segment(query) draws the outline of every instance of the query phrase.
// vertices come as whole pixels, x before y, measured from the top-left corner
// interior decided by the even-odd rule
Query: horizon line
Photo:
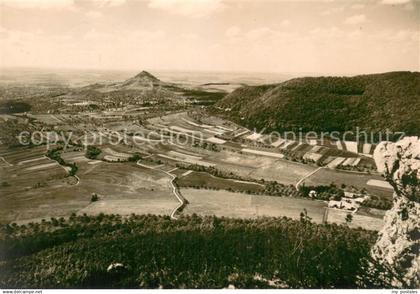
[[[351,76],[388,73],[393,72],[407,72],[420,73],[420,67],[418,70],[406,69],[399,69],[383,71],[359,72],[322,72],[300,71],[261,71],[239,70],[207,69],[176,69],[142,68],[138,69],[130,68],[115,68],[83,67],[65,67],[43,66],[0,66],[0,73],[1,75],[3,70],[30,70],[53,71],[59,70],[66,71],[77,71],[84,72],[82,71],[115,72],[137,72],[146,71],[151,73],[156,72],[164,72],[197,73],[215,73],[238,74],[258,74],[289,75],[300,75],[304,74],[313,76],[314,75],[323,76],[327,75],[332,76]]]

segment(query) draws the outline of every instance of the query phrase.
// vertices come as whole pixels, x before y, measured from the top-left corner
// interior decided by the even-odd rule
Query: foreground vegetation
[[[211,217],[185,216],[174,222],[168,216],[134,215],[126,218],[116,215],[101,215],[96,216],[72,215],[67,221],[62,218],[19,226],[10,224],[2,228],[0,244],[0,288],[66,288],[70,287],[155,288],[221,288],[231,285],[242,288],[264,288],[275,287],[342,288],[384,286],[370,282],[378,279],[367,274],[366,269],[368,262],[369,250],[376,238],[375,232],[332,224],[316,225],[303,216],[300,221],[284,218],[232,219]]]

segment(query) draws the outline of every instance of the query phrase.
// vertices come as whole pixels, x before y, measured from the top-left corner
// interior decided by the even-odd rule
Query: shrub
[[[141,155],[139,153],[135,153],[127,159],[129,160],[127,161],[133,162],[137,162],[137,161],[142,159]]]
[[[90,159],[96,159],[98,155],[102,152],[99,148],[95,146],[89,145],[88,147],[87,145],[85,156]]]
[[[95,202],[99,200],[99,198],[97,194],[96,193],[92,193],[91,198],[91,202]]]
[[[0,186],[3,187],[7,187],[11,186],[11,184],[5,181],[1,182]]]

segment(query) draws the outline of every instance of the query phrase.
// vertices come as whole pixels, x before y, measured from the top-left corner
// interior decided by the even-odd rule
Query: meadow
[[[305,208],[308,215],[314,222],[321,223],[327,205],[323,202],[306,199],[301,199],[285,197],[277,197],[257,195],[250,195],[243,193],[236,193],[220,190],[221,191],[191,189],[189,188],[181,188],[182,195],[187,199],[189,203],[184,210],[185,214],[213,215],[221,217],[248,218],[254,218],[266,216],[277,217],[287,216],[294,219],[298,219]]]

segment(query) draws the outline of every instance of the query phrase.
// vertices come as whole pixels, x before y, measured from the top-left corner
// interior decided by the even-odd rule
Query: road
[[[154,170],[159,171],[167,175],[171,178],[170,183],[172,190],[173,193],[179,202],[179,203],[173,210],[170,215],[171,218],[175,220],[178,218],[175,215],[178,210],[185,205],[185,200],[180,194],[177,187],[175,186],[174,181],[176,178],[176,176],[170,173],[163,170],[159,169],[156,167],[151,167],[140,163],[140,159],[138,162],[137,160],[137,165],[142,166],[142,167]]]
[[[13,164],[11,164],[2,156],[0,156],[0,159],[4,162],[9,166],[13,166]]]
[[[70,171],[66,168],[67,167],[60,164],[55,160],[52,159],[45,155],[44,156],[44,157],[51,161],[55,162],[61,166],[68,174],[69,172]],[[74,177],[75,177],[77,181],[76,184],[73,185],[77,185],[79,184],[81,180],[80,179],[77,175],[74,175]]]
[[[298,189],[299,191],[299,186],[301,182],[302,182],[307,178],[311,176],[317,172],[321,169],[325,167],[320,167],[315,170],[311,172],[303,177],[297,182],[295,186],[297,191]]]

